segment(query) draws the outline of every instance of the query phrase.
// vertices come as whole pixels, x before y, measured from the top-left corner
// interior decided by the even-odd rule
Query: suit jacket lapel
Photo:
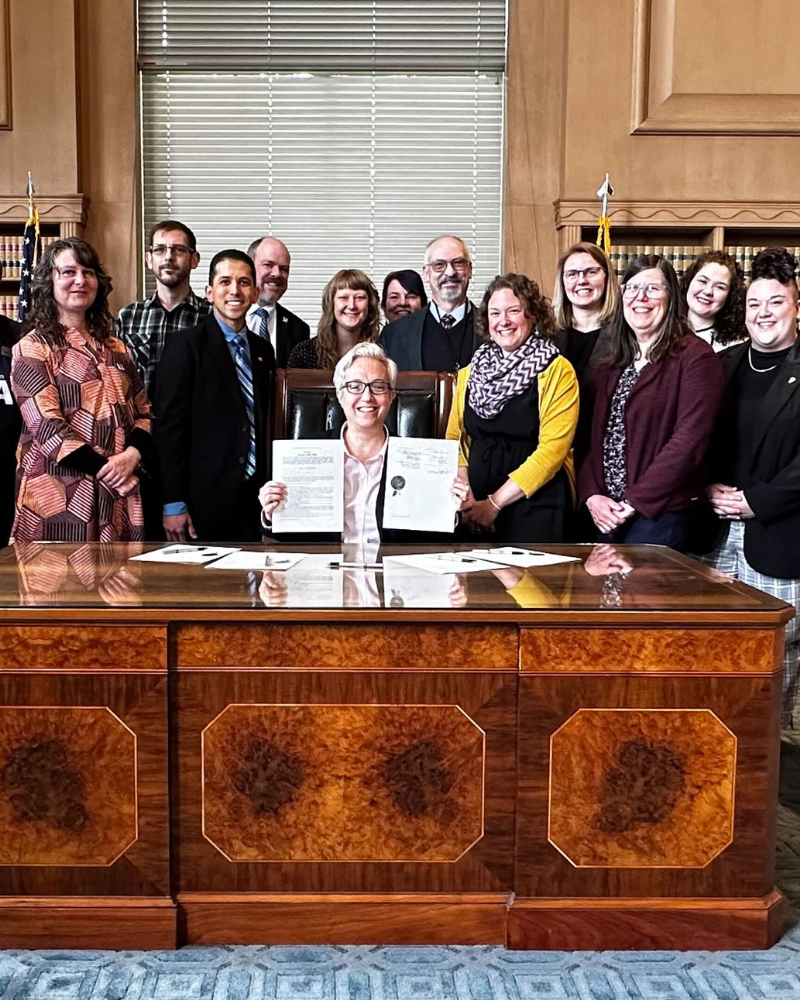
[[[222,381],[227,387],[244,415],[247,413],[238,377],[233,359],[224,334],[213,313],[206,321],[210,354],[220,373]]]
[[[753,459],[756,456],[767,432],[780,412],[800,386],[800,338],[798,338],[789,354],[782,365],[773,383],[764,399],[760,412],[754,436]]]

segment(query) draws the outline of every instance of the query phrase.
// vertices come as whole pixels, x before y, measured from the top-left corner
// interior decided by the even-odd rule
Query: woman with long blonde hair
[[[355,269],[345,269],[337,272],[326,285],[322,297],[322,313],[318,326],[317,336],[297,344],[289,356],[287,368],[333,370],[341,358],[357,344],[363,342],[377,343],[380,331],[380,306],[378,292],[369,277],[362,271]]]

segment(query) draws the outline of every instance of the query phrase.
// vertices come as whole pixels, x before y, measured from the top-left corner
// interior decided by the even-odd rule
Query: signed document
[[[281,440],[273,442],[273,461],[272,478],[287,486],[287,500],[272,513],[273,532],[322,532],[341,533],[343,529],[344,451],[340,439],[315,441]]]
[[[458,442],[449,440],[392,437],[388,447],[383,526],[387,528],[443,533],[454,532],[456,508],[450,493],[452,483],[458,471]]]

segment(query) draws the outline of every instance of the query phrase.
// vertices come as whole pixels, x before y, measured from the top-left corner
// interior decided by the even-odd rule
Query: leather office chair
[[[278,370],[277,378],[274,419],[274,438],[279,439],[299,439],[318,436],[331,429],[340,429],[345,419],[333,387],[331,372],[296,369]],[[405,372],[398,373],[397,396],[386,419],[390,432],[402,437],[444,437],[453,396],[455,374],[447,372]]]

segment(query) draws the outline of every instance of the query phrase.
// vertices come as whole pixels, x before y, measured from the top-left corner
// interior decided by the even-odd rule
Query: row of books
[[[0,234],[0,274],[3,281],[19,281],[21,276],[21,262],[23,253],[24,239],[22,235]],[[53,236],[44,236],[40,238],[40,251],[59,237]]]
[[[708,246],[641,245],[637,246],[612,246],[610,254],[611,264],[620,280],[633,257],[645,254],[661,255],[670,261],[679,275],[689,267],[696,257],[710,249]],[[761,246],[729,246],[724,248],[724,252],[728,254],[738,262],[744,272],[745,280],[750,277],[753,259],[760,250],[765,248]],[[800,262],[800,247],[790,247],[785,248]]]
[[[0,295],[0,314],[15,320],[17,319],[18,301],[18,294],[12,295]]]

